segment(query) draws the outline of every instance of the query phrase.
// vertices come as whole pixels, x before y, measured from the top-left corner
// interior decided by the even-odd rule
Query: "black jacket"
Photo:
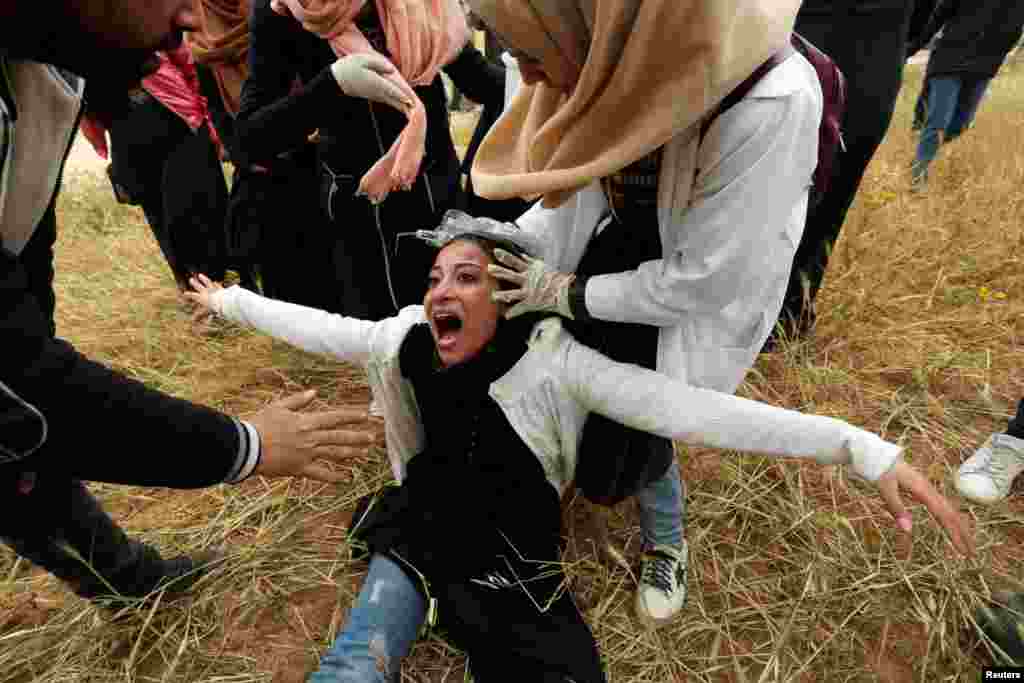
[[[816,25],[828,24],[831,36],[817,47],[839,41],[849,41],[869,37],[851,35],[848,30],[849,25],[843,21],[848,17],[874,17],[878,27],[876,33],[887,33],[893,29],[906,27],[905,40],[912,46],[922,45],[928,41],[919,39],[940,0],[804,0],[799,11],[798,31],[808,23]],[[908,55],[916,52],[919,47],[915,47]]]
[[[271,9],[269,0],[255,0],[250,19],[249,77],[244,86],[236,127],[239,154],[245,157],[244,163],[270,163],[279,154],[298,148],[317,129],[326,141],[323,151],[334,172],[354,175],[358,180],[382,155],[381,142],[386,150],[406,125],[406,116],[390,107],[342,95],[329,68],[337,58],[324,40],[307,31],[293,18],[279,15]],[[425,157],[421,171],[433,175],[458,176],[458,163],[450,132],[443,84],[439,76],[431,84],[415,88],[426,109],[428,119]],[[504,72],[489,66],[484,56],[470,44],[444,69],[458,89],[474,101],[486,104],[502,98],[504,91]],[[369,115],[372,108],[376,122]]]
[[[921,45],[926,44],[939,30],[943,32],[931,54],[927,69],[927,76],[960,75],[982,78],[994,77],[1011,49],[1020,41],[1024,24],[1024,3],[1020,0],[942,0],[936,9],[919,39]]]
[[[447,210],[463,206],[459,163],[451,136],[444,84],[440,76],[414,90],[424,105],[427,123],[424,155],[417,178],[408,191],[393,192],[378,206],[356,195],[360,179],[386,153],[408,123],[405,115],[392,107],[358,97],[347,96],[339,88],[329,67],[338,59],[326,41],[303,28],[294,18],[279,15],[271,9],[269,0],[255,0],[250,17],[249,75],[244,85],[236,125],[237,148],[242,166],[254,164],[274,168],[278,158],[304,145],[314,131],[318,132],[318,199],[320,215],[331,222],[329,249],[338,301],[334,309],[356,317],[376,320],[393,314],[403,306],[422,301],[425,273],[433,259],[433,250],[417,240],[400,240],[400,234],[416,228],[436,226]],[[458,88],[470,98],[481,102],[503,97],[504,74],[488,68],[484,57],[469,44],[445,70]],[[376,51],[387,54],[387,42],[375,13],[357,23]]]
[[[251,452],[248,438],[238,420],[213,410],[162,394],[82,356],[70,344],[54,336],[53,246],[56,239],[55,204],[70,143],[59,159],[41,159],[25,172],[49,173],[58,169],[49,204],[21,250],[5,244],[0,233],[0,337],[3,351],[0,355],[0,496],[10,495],[6,488],[23,471],[54,472],[77,479],[153,486],[200,487],[231,479]],[[44,117],[46,112],[21,110],[5,72],[9,64],[0,56],[0,186],[6,181],[8,202],[27,178],[14,172],[11,141],[16,137],[18,116]],[[71,121],[55,122],[54,135],[66,135]],[[61,74],[72,91],[80,85],[80,79]],[[3,223],[4,203],[0,203],[0,227]]]

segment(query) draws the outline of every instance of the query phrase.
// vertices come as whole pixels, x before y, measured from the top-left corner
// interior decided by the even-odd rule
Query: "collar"
[[[0,100],[7,111],[11,121],[17,121],[17,109],[13,86],[10,79],[9,70],[10,58],[0,52]],[[50,71],[61,79],[70,91],[80,93],[81,77],[65,69],[47,64]]]

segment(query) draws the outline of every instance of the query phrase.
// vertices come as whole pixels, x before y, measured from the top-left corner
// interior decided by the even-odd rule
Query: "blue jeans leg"
[[[961,88],[957,106],[952,119],[946,130],[945,142],[950,141],[958,137],[971,126],[991,79],[985,78],[967,78],[961,80]]]
[[[674,459],[665,474],[640,491],[637,495],[640,513],[641,530],[645,546],[668,545],[675,547],[682,545],[686,513],[684,488],[680,475],[678,461]]]
[[[319,669],[310,675],[307,683],[397,683],[400,677],[401,662],[411,649],[426,615],[426,602],[413,582],[406,576],[394,561],[382,555],[373,555],[369,570],[344,629],[320,661]]]
[[[962,81],[957,77],[930,77],[926,84],[928,89],[927,102],[927,112],[925,124],[922,130],[912,171],[914,179],[926,179],[928,167],[937,154],[956,110]]]

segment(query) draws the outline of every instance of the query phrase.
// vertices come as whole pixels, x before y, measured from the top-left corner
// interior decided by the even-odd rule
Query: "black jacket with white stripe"
[[[25,471],[56,472],[76,479],[184,488],[200,487],[237,478],[258,452],[258,445],[242,422],[222,413],[162,394],[86,358],[54,334],[53,246],[56,238],[56,199],[82,104],[84,80],[49,65],[7,58],[0,51],[0,341],[0,496],[8,496],[7,486]]]

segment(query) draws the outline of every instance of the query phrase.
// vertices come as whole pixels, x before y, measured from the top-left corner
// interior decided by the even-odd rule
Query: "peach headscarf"
[[[426,85],[433,81],[442,66],[452,61],[468,42],[469,32],[464,13],[457,0],[375,0],[377,12],[386,36],[387,46],[397,71],[390,77],[415,105],[406,113],[410,121],[386,154],[369,170],[360,182],[360,191],[376,203],[383,200],[392,189],[409,189],[415,180],[424,154],[427,122],[424,105],[414,93],[412,86]],[[278,13],[292,15],[308,30],[327,40],[336,54],[340,56],[356,53],[377,53],[354,23],[355,18],[368,0],[272,0],[271,7]]]
[[[614,173],[658,148],[695,123],[789,39],[801,0],[469,0],[470,8],[509,45],[542,62],[545,71],[561,80],[578,80],[570,95],[545,84],[524,86],[482,143],[472,168],[473,187],[482,196],[496,199],[543,196],[545,206],[558,206],[591,181]]]
[[[233,116],[237,115],[240,105],[241,91],[248,74],[247,56],[249,47],[248,15],[250,8],[250,0],[199,0],[196,5],[200,26],[198,30],[185,35],[197,63],[204,64],[211,68],[226,110]]]

